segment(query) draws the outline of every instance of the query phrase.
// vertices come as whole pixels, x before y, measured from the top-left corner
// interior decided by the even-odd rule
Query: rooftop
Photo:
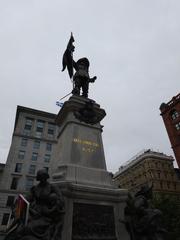
[[[160,108],[161,112],[164,112],[172,108],[172,106],[176,104],[178,102],[180,102],[180,93],[178,94],[171,99],[168,103],[162,103],[160,106]]]
[[[15,128],[19,117],[20,112],[24,112],[40,116],[50,118],[53,120],[55,120],[56,116],[56,114],[43,111],[35,109],[29,108],[28,107],[20,106],[18,104],[16,112],[15,124],[14,128]]]
[[[164,159],[172,161],[174,161],[174,158],[171,156],[169,156],[161,152],[157,152],[150,149],[144,149],[134,156],[124,164],[125,165],[120,166],[119,170],[114,175],[114,177],[116,177],[121,173],[128,169],[129,167],[133,167],[132,166],[146,158],[151,157],[159,158],[160,159]]]

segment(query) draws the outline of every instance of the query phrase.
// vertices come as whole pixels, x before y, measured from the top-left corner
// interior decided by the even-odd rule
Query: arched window
[[[173,120],[179,117],[179,114],[175,109],[171,111],[170,115],[172,119]]]

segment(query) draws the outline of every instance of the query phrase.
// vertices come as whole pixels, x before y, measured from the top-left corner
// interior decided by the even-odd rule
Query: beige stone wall
[[[153,183],[153,189],[155,192],[170,193],[174,194],[179,193],[180,195],[180,182],[174,170],[172,157],[164,156],[164,154],[160,155],[159,153],[153,152],[153,154],[149,155],[145,154],[139,157],[139,162],[138,160],[133,164],[129,164],[129,168],[127,165],[124,171],[121,167],[119,173],[120,174],[116,173],[114,179],[115,183],[121,187],[122,188],[126,188],[133,192],[136,192],[141,186],[145,184],[149,184]]]

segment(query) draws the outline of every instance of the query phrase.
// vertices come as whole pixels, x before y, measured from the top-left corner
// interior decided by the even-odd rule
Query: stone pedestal
[[[129,237],[124,225],[121,221],[123,218],[123,214],[125,203],[127,196],[127,190],[119,189],[112,184],[112,175],[106,170],[106,166],[102,138],[102,127],[100,122],[93,124],[89,124],[79,120],[76,116],[76,112],[83,108],[90,99],[74,96],[65,102],[57,117],[56,121],[59,126],[58,146],[57,147],[56,158],[52,165],[53,173],[54,171],[52,183],[57,185],[62,189],[65,200],[65,211],[64,226],[62,234],[62,240],[121,240],[128,240]],[[93,104],[93,108],[99,120],[103,119],[106,114],[104,110],[100,108],[100,106],[94,102]]]

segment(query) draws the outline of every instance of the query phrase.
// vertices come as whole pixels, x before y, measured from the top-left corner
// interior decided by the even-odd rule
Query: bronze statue
[[[31,188],[29,196],[26,198],[30,201],[29,217],[27,225],[25,226],[21,224],[12,232],[6,236],[6,240],[57,240],[61,239],[61,233],[63,224],[64,208],[64,201],[60,190],[55,186],[50,184],[47,180],[49,176],[45,169],[37,171],[37,176],[36,178],[39,183]]]
[[[65,52],[63,56],[63,67],[62,71],[63,71],[67,68],[70,78],[74,77],[73,78],[73,88],[72,93],[75,95],[80,95],[80,91],[82,88],[82,96],[86,98],[88,98],[88,95],[89,83],[95,81],[97,77],[95,76],[92,78],[90,78],[89,73],[89,66],[90,64],[88,59],[86,58],[85,57],[80,59],[76,62],[73,60],[73,53],[75,48],[73,44],[74,40],[72,33]],[[74,75],[73,73],[73,67],[76,71]]]
[[[98,114],[95,110],[94,105],[94,101],[92,100],[88,100],[90,101],[86,102],[84,106],[78,110],[74,112],[74,115],[79,121],[84,122],[88,124],[95,125],[93,124],[99,123],[102,118],[101,115]]]
[[[128,232],[129,232],[131,240],[164,240],[164,234],[166,233],[165,229],[162,228],[161,217],[162,219],[162,214],[160,210],[150,207],[149,201],[152,197],[152,187],[154,186],[148,187],[150,186],[143,186],[135,195],[133,198],[130,194],[127,201],[127,205],[125,209],[125,220],[124,222],[126,226]]]

